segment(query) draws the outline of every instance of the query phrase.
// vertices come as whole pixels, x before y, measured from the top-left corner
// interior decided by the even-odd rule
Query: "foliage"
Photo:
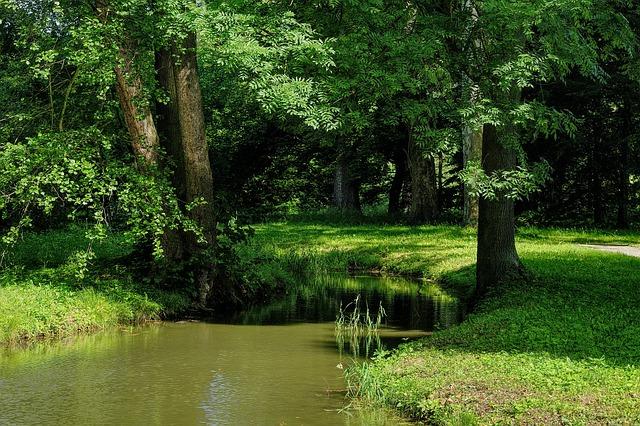
[[[0,210],[6,223],[10,225],[3,239],[5,245],[15,243],[22,229],[30,226],[38,215],[46,217],[56,213],[66,214],[66,219],[75,222],[85,221],[94,225],[89,235],[91,239],[105,238],[108,227],[112,221],[119,221],[127,226],[126,236],[132,241],[152,240],[156,254],[161,254],[161,238],[165,229],[178,227],[195,228],[180,212],[167,178],[162,176],[150,176],[139,173],[136,168],[115,159],[111,140],[94,127],[81,131],[73,131],[42,134],[19,144],[5,144],[0,154],[1,186]]]

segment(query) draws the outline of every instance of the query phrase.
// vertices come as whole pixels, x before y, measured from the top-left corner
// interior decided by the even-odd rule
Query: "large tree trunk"
[[[482,158],[483,128],[475,129],[466,126],[463,130],[463,168],[470,162],[480,162]],[[464,201],[463,210],[463,224],[469,226],[477,226],[478,222],[479,208],[479,201],[477,197],[471,195],[466,185],[464,185],[463,192]]]
[[[436,170],[435,161],[432,155],[425,155],[423,150],[415,140],[411,134],[411,130],[409,130],[408,138],[408,161],[411,180],[411,199],[410,218],[413,223],[432,223],[438,216],[437,187],[436,180]]]
[[[514,202],[501,194],[496,194],[496,199],[489,199],[481,198],[479,204],[478,236],[477,247],[476,298],[484,296],[489,289],[501,281],[510,279],[521,274],[522,270],[515,243]],[[483,155],[482,166],[487,175],[503,170],[510,170],[516,168],[516,155],[513,149],[504,146],[499,142],[497,129],[492,125],[485,125],[482,146]]]
[[[175,189],[179,204],[183,209],[186,198],[186,166],[184,159],[180,127],[180,123],[176,101],[177,96],[171,51],[165,48],[156,53],[156,76],[160,87],[164,89],[169,99],[168,103],[158,103],[156,109],[158,120],[158,128],[161,145],[167,154],[170,164],[165,165],[173,171],[172,178],[172,184]],[[163,236],[163,248],[166,259],[171,263],[178,262],[185,258],[185,236],[181,230],[175,230],[167,230]]]
[[[181,45],[159,51],[156,55],[157,80],[169,97],[169,102],[165,104],[158,104],[159,127],[162,144],[173,163],[173,172],[172,181],[181,206],[200,200],[205,202],[185,213],[200,227],[204,241],[199,240],[197,235],[176,230],[167,230],[163,240],[166,257],[171,261],[186,260],[208,248],[215,247],[216,233],[216,217],[213,205],[214,200],[213,181],[206,138],[201,93],[197,71],[195,34],[190,34]],[[198,304],[202,309],[210,303],[215,277],[215,269],[211,261],[205,258],[195,262],[195,267],[191,271],[198,286]]]
[[[173,52],[173,72],[175,87],[175,105],[179,122],[180,141],[182,148],[182,159],[184,163],[184,187],[185,203],[191,203],[199,200],[205,201],[189,211],[188,215],[200,226],[204,241],[199,241],[196,235],[192,233],[186,235],[186,248],[191,255],[203,249],[215,247],[216,233],[216,216],[214,210],[213,180],[206,139],[201,90],[197,71],[196,46],[196,34],[190,34]],[[215,269],[213,263],[207,262],[194,271],[198,288],[200,306],[205,307],[209,303],[215,277]]]
[[[360,183],[351,174],[349,161],[344,155],[340,155],[336,163],[334,182],[333,201],[336,208],[340,210],[361,213],[360,195],[359,193],[360,187]]]
[[[395,171],[389,191],[388,214],[391,215],[398,215],[401,211],[401,203],[402,191],[407,173],[407,147],[403,144],[399,144],[394,148],[393,162],[395,166]]]

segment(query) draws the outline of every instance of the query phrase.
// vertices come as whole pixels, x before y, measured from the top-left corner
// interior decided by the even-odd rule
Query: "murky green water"
[[[419,287],[405,280],[364,277],[352,278],[332,276],[319,279],[271,305],[248,310],[223,321],[170,323],[97,334],[54,344],[41,345],[25,350],[8,350],[0,353],[0,424],[58,424],[71,425],[106,424],[130,424],[293,425],[396,424],[401,422],[383,413],[338,412],[347,402],[344,397],[345,384],[339,364],[347,365],[353,357],[347,347],[337,348],[334,321],[341,305],[345,306],[359,294],[374,315],[381,303],[386,310],[388,326],[379,330],[383,345],[392,346],[405,339],[421,335],[437,327],[445,327],[459,321],[461,314],[457,301],[434,287]]]

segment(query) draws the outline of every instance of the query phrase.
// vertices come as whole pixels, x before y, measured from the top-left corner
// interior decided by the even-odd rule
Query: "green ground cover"
[[[187,298],[177,293],[162,291],[136,283],[128,271],[114,260],[130,253],[131,247],[116,235],[92,246],[96,256],[88,265],[84,265],[72,254],[87,249],[88,243],[81,228],[28,235],[19,244],[8,251],[0,271],[0,344],[15,344],[41,339],[58,338],[82,332],[87,332],[120,325],[139,323],[184,310],[187,306]]]
[[[573,230],[552,230],[525,228],[518,231],[518,251],[531,276],[527,281],[504,285],[492,294],[461,324],[404,346],[350,372],[353,394],[370,402],[388,404],[414,419],[434,423],[481,424],[510,423],[525,424],[637,424],[640,420],[640,315],[640,259],[579,247],[581,243],[639,244],[640,235],[633,233],[613,233]],[[448,290],[462,295],[470,293],[473,285],[475,240],[474,231],[451,226],[415,227],[367,225],[336,225],[298,222],[258,225],[253,243],[289,267],[314,270],[370,269],[384,272],[420,275],[442,282]]]

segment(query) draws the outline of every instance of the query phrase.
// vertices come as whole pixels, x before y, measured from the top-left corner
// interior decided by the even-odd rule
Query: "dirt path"
[[[580,244],[580,246],[608,252],[623,254],[629,256],[636,257],[640,258],[640,247],[629,246],[619,245],[610,245],[588,244]]]

